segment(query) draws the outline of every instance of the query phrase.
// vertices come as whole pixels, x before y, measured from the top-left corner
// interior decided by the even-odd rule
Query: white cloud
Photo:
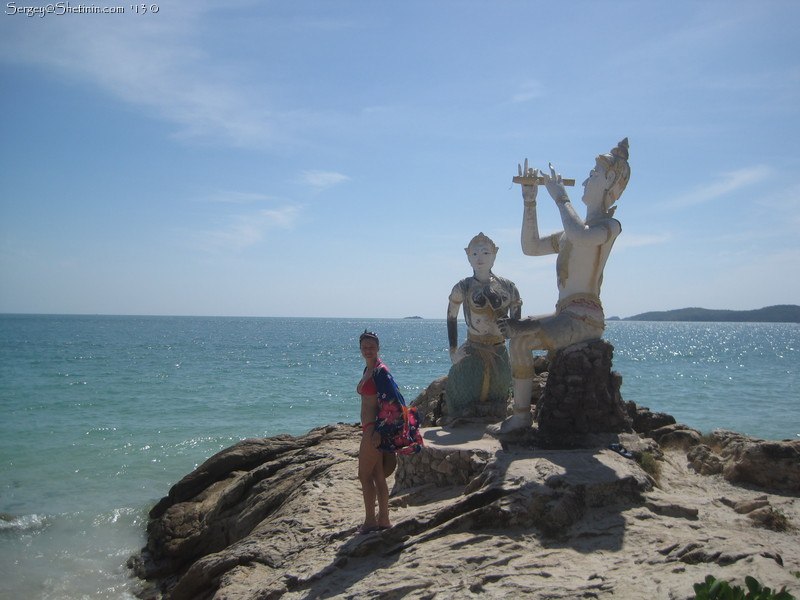
[[[297,207],[287,206],[277,209],[266,209],[246,215],[239,215],[232,217],[228,226],[216,231],[205,231],[200,233],[200,237],[203,247],[208,250],[241,251],[258,244],[265,239],[267,231],[274,229],[292,229],[300,211]]]
[[[37,20],[36,27],[18,25],[5,31],[0,46],[3,60],[53,69],[60,77],[91,84],[119,99],[144,111],[149,115],[168,120],[178,125],[176,136],[180,138],[205,137],[220,138],[233,145],[242,146],[264,143],[274,138],[274,115],[266,108],[264,97],[237,81],[236,72],[230,65],[216,63],[214,58],[202,50],[200,18],[205,10],[200,3],[174,5],[156,15],[136,16],[131,14],[108,16],[102,19],[49,17]]]
[[[736,192],[741,189],[768,179],[774,172],[770,167],[760,165],[721,174],[716,182],[697,187],[681,195],[673,201],[664,204],[670,208],[680,208],[707,203]]]
[[[323,171],[307,171],[302,174],[302,181],[304,184],[319,188],[326,188],[343,182],[349,180],[347,176],[339,173]]]
[[[204,201],[218,203],[242,204],[246,203],[271,200],[274,199],[264,193],[242,192],[227,190],[216,190],[201,199]]]
[[[530,81],[521,85],[521,89],[511,96],[511,103],[524,103],[544,96],[544,87],[539,81]]]

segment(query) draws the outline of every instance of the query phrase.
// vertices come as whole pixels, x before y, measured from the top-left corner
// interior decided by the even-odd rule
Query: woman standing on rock
[[[378,358],[380,346],[377,334],[365,331],[359,339],[361,353],[366,362],[363,375],[357,386],[357,391],[361,396],[362,439],[360,444],[358,473],[361,484],[365,507],[365,521],[359,533],[366,533],[391,527],[388,503],[389,493],[386,478],[394,469],[396,462],[395,453],[408,454],[422,450],[422,439],[419,431],[416,409],[406,407],[404,399],[387,367]],[[378,507],[377,516],[375,509],[376,500]]]

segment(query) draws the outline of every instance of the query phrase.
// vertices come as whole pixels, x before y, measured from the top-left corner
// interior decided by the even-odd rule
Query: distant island
[[[706,309],[693,307],[666,311],[656,311],[643,313],[622,319],[626,321],[680,321],[703,322],[764,322],[787,323],[800,323],[800,305],[777,305],[759,309],[742,311]]]
[[[422,317],[420,316],[410,316],[406,317],[403,318],[407,319],[422,319]]]

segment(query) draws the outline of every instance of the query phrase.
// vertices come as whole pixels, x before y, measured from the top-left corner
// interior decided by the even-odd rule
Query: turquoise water
[[[383,360],[390,366],[408,401],[449,369],[445,320],[384,320],[80,316],[13,316],[0,316],[0,500],[0,598],[63,599],[132,599],[124,562],[143,545],[147,511],[178,480],[212,454],[244,438],[303,433],[320,424],[358,421],[359,403],[354,387],[364,365],[357,349],[357,335],[367,327],[381,335]],[[610,322],[605,336],[615,345],[614,368],[623,375],[622,396],[702,430],[726,428],[769,439],[796,438],[800,432],[800,325],[786,324]]]

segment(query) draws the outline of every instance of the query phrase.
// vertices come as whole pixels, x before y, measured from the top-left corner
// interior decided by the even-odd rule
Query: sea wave
[[[49,521],[48,517],[36,514],[17,516],[6,514],[0,514],[0,531],[28,532],[41,530],[47,527]]]

